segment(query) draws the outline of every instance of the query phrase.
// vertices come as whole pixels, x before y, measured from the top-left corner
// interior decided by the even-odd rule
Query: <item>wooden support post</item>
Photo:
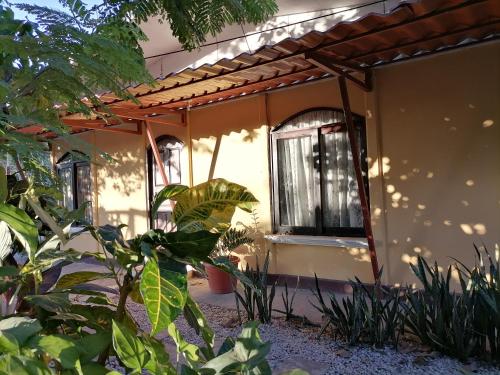
[[[169,185],[168,179],[165,171],[165,167],[161,158],[155,139],[152,130],[148,121],[145,121],[145,124],[146,132],[150,146],[151,146],[156,163],[161,175],[163,182],[165,186]]]
[[[187,133],[188,154],[189,178],[189,185],[191,188],[194,184],[193,171],[193,152],[192,135],[191,130],[190,113],[190,109],[188,108],[185,112],[185,116],[184,120],[186,125]]]
[[[345,77],[339,75],[338,79],[341,95],[344,113],[348,134],[356,177],[363,217],[363,221],[366,237],[368,242],[369,252],[375,283],[378,283],[380,278],[378,260],[376,252],[374,239],[372,230],[370,210],[368,204],[364,181],[362,174],[359,147],[354,126]]]

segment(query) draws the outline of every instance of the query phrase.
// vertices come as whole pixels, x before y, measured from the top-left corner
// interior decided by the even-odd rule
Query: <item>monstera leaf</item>
[[[252,205],[258,201],[246,188],[240,185],[226,181],[225,179],[214,179],[188,189],[172,197],[176,203],[173,213],[173,220],[177,227],[177,231],[193,232],[203,230],[223,229],[224,230],[228,228],[236,207],[251,213]]]

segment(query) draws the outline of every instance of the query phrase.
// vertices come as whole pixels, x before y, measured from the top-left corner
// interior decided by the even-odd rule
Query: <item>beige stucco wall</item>
[[[387,206],[387,233],[389,245],[389,258],[385,260],[390,280],[394,282],[413,280],[407,263],[419,253],[443,266],[452,262],[451,257],[473,262],[473,242],[481,245],[483,241],[493,251],[495,243],[500,244],[500,44],[496,43],[456,51],[376,70],[375,95],[378,102],[378,118],[382,131],[382,149],[387,171],[384,176]]]
[[[384,265],[384,281],[392,283],[413,282],[408,264],[418,253],[446,265],[452,257],[472,261],[472,241],[483,241],[492,247],[499,242],[500,214],[500,43],[471,48],[375,69],[375,91],[366,94],[354,86],[349,86],[352,111],[366,117],[370,183],[370,197],[372,220],[380,263]],[[261,202],[256,207],[260,230],[259,253],[271,249],[271,272],[283,274],[294,274],[344,280],[356,275],[367,282],[372,279],[370,264],[366,249],[354,248],[273,244],[262,239],[262,235],[271,233],[271,220],[268,130],[293,114],[311,107],[342,107],[335,78],[267,93],[267,99],[261,94],[191,110],[188,115],[193,155],[193,180],[195,184],[206,181],[210,174],[247,186]],[[146,137],[124,134],[87,132],[83,137],[118,160],[118,164],[93,164],[97,186],[94,200],[99,224],[123,222],[128,225],[128,236],[147,231]],[[169,134],[176,136],[185,142],[182,164],[182,183],[189,184],[188,129],[153,125],[154,135]],[[250,215],[238,211],[234,222],[253,223]],[[253,253],[241,254],[242,259],[252,261]],[[86,239],[78,242],[85,250],[90,242]]]

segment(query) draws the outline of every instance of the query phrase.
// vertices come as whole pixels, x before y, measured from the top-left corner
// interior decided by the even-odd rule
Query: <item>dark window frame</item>
[[[323,165],[322,160],[325,151],[320,140],[321,135],[326,133],[338,131],[347,131],[345,122],[336,122],[315,127],[277,132],[283,127],[296,118],[309,112],[322,111],[335,111],[344,114],[342,109],[327,107],[313,107],[297,113],[287,118],[277,126],[270,131],[271,171],[272,180],[271,185],[271,200],[273,233],[278,234],[303,235],[347,237],[367,237],[363,227],[324,227],[323,222],[323,216],[324,206],[322,190],[323,188]],[[314,201],[316,209],[315,214],[316,227],[310,227],[286,226],[281,225],[280,216],[279,191],[278,150],[277,143],[278,139],[286,139],[303,137],[308,136],[312,138],[312,148],[317,147],[319,156],[318,163],[319,167],[314,169],[315,188]],[[360,136],[360,157],[364,183],[369,205],[369,186],[367,152],[367,145],[365,117],[353,114],[354,125]]]
[[[156,183],[156,173],[154,166],[156,166],[156,161],[150,144],[147,148],[147,187],[147,195],[148,203],[147,201],[148,211],[148,220],[150,228],[155,228],[155,220],[151,214],[151,210],[154,197],[154,187]],[[168,148],[161,143],[174,142],[180,145],[180,146],[167,149],[171,150],[180,150],[179,167],[179,176],[182,182],[182,168],[181,166],[182,150],[184,147],[184,143],[178,138],[174,136],[170,135],[161,135],[154,140],[158,146],[161,155],[165,155],[163,149]],[[172,174],[169,164],[168,168],[167,175],[169,179],[169,184]]]
[[[84,158],[85,157],[82,153],[75,151],[71,152],[67,152],[57,160],[55,167],[59,178],[62,170],[67,169],[71,169],[71,186],[73,202],[73,206],[72,210],[77,210],[83,202],[79,202],[78,197],[78,175],[77,170],[81,167],[88,167],[90,172],[90,176],[92,177],[92,171],[90,162],[86,160],[76,159],[74,158],[81,154]],[[90,222],[78,222],[75,224],[88,224],[92,225],[94,217],[92,196],[89,204],[90,208]],[[90,178],[90,194],[93,195],[92,186],[92,178]]]

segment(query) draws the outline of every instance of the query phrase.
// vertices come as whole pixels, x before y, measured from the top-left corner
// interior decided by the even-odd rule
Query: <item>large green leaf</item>
[[[257,200],[245,187],[222,179],[214,179],[193,187],[173,197],[176,203],[173,213],[173,219],[179,231],[196,231],[204,229],[209,230],[222,228],[227,229],[230,223],[235,207],[251,212],[252,206]]]
[[[54,218],[47,212],[43,209],[38,200],[37,196],[29,196],[27,193],[25,196],[26,200],[31,207],[39,218],[58,236],[60,241],[64,244],[66,244],[68,240],[67,235],[62,227],[59,226]]]
[[[7,332],[1,332],[0,330],[0,353],[17,353],[19,350],[20,346],[18,341],[15,336]]]
[[[150,259],[144,268],[141,279],[140,290],[143,297],[147,312],[152,325],[152,334],[155,334],[168,326],[179,314],[182,310],[186,302],[187,294],[187,281],[186,276],[180,273],[160,268],[156,260]]]
[[[32,260],[38,245],[38,229],[30,217],[26,213],[26,212],[14,206],[0,202],[0,220],[5,221],[18,239],[26,249],[31,260]]]
[[[105,331],[94,334],[86,335],[77,342],[77,346],[80,353],[80,360],[82,364],[89,362],[96,357],[102,352],[107,349],[111,342],[111,336],[109,331]]]
[[[1,265],[4,259],[9,255],[12,250],[12,239],[10,231],[8,226],[6,222],[2,221],[0,221],[0,265]]]
[[[190,326],[194,329],[196,333],[202,337],[206,345],[203,351],[207,360],[214,358],[214,353],[213,349],[214,345],[214,331],[210,327],[206,318],[196,302],[192,299],[189,293],[187,299],[184,309],[184,315],[186,320]]]
[[[37,251],[34,257],[38,257],[46,252],[57,250],[61,242],[61,240],[60,236],[56,234],[44,242]],[[67,236],[69,236],[70,230],[71,230],[72,222],[65,227],[63,229],[63,233]]]
[[[32,304],[42,308],[48,311],[57,313],[61,312],[65,312],[69,309],[71,305],[68,293],[49,293],[42,295],[34,295],[26,296],[25,300]]]
[[[64,275],[60,278],[55,286],[55,289],[65,289],[88,282],[101,279],[108,278],[112,277],[112,275],[98,272],[88,271],[81,271],[77,272],[71,273]]]
[[[144,342],[146,349],[150,355],[150,360],[146,363],[145,369],[149,371],[154,375],[176,375],[177,373],[175,369],[170,362],[168,353],[165,351],[165,347],[163,343],[159,341],[152,337],[146,337]]]
[[[0,320],[0,332],[10,335],[14,336],[21,345],[29,338],[37,333],[42,330],[42,326],[40,324],[38,320],[25,317],[11,317],[6,319]]]
[[[185,259],[194,259],[199,261],[206,260],[209,255],[213,250],[221,234],[203,230],[190,233],[179,231],[171,232],[167,233],[158,231],[149,233],[149,238],[145,237],[146,240],[151,240],[165,248],[178,258]]]
[[[243,327],[242,333],[238,337],[235,342],[234,348],[211,360],[204,365],[202,369],[210,369],[215,371],[215,374],[238,373],[271,375],[271,370],[265,358],[270,350],[270,343],[263,343],[257,329],[257,322],[248,322]]]
[[[175,323],[170,323],[168,326],[168,333],[175,343],[177,347],[177,352],[182,354],[186,360],[192,367],[196,367],[200,361],[199,349],[196,345],[189,343],[185,340],[180,332],[176,327]]]
[[[139,370],[143,369],[148,361],[150,356],[140,339],[128,329],[124,326],[114,321],[113,320],[112,337],[113,347],[121,361],[130,369]]]
[[[74,369],[75,367],[79,367],[79,359],[80,353],[74,341],[65,336],[59,335],[49,335],[45,336],[38,336],[31,339],[29,343],[31,347],[40,351],[48,355],[60,363],[63,368],[68,369]]]
[[[15,374],[16,375],[51,375],[53,374],[44,362],[35,359],[22,356],[6,355],[0,356],[0,374],[5,375]]]
[[[187,186],[175,184],[171,184],[166,186],[159,192],[155,196],[151,208],[151,216],[155,217],[160,206],[164,202],[189,189]]]
[[[82,365],[82,374],[85,375],[108,375],[112,374],[121,375],[120,373],[116,372],[110,372],[110,370],[103,366],[99,364],[94,362],[92,362]]]

